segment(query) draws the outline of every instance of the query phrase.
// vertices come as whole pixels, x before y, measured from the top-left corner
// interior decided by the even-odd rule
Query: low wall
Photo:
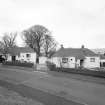
[[[36,66],[36,70],[43,71],[45,71],[49,70],[47,66],[48,65],[42,64],[37,64]]]

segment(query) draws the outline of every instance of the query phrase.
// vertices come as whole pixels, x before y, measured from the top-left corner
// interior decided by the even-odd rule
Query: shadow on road
[[[30,98],[34,100],[34,99],[40,102],[41,102],[46,105],[82,105],[84,104],[80,104],[66,99],[62,97],[50,94],[51,93],[44,92],[40,90],[29,87],[22,84],[17,84],[19,85],[14,84],[1,80],[0,81],[0,86],[7,88],[16,92],[25,97]]]

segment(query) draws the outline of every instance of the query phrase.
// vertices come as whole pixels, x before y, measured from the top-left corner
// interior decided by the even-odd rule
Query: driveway
[[[93,105],[105,105],[105,84],[99,83],[100,80],[101,82],[101,79],[97,82],[92,81],[92,83],[89,79],[89,81],[78,79],[73,78],[69,78],[66,76],[58,76],[52,75],[48,73],[38,72],[39,71],[33,72],[31,72],[21,71],[17,69],[9,69],[9,70],[1,68],[3,69],[1,70],[0,71],[0,78],[6,80],[8,79],[9,82],[13,83],[17,85],[20,85],[37,89],[46,93],[48,93],[55,96],[62,97],[65,99],[71,100],[75,102],[84,104]],[[72,75],[75,76],[77,75]],[[5,79],[6,77],[7,79]],[[98,81],[98,78],[97,79]]]

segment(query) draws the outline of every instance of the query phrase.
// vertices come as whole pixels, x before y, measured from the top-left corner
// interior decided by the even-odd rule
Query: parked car
[[[4,61],[6,60],[5,57],[3,55],[0,55],[0,63],[6,62]]]

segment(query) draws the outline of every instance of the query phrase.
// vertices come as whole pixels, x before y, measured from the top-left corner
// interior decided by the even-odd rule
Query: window
[[[62,58],[62,63],[67,63],[68,62],[68,58]]]
[[[72,61],[74,59],[69,59]]]
[[[90,58],[90,62],[95,62],[95,58]]]
[[[26,54],[26,57],[29,58],[30,56],[30,54]]]

